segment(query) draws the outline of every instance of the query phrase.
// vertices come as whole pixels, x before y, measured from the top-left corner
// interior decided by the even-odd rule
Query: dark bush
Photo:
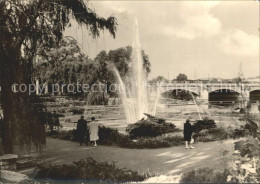
[[[111,145],[117,143],[118,143],[119,140],[123,137],[124,137],[124,135],[120,133],[119,133],[117,129],[109,128],[110,127],[101,126],[99,129],[99,138],[98,143],[107,145]]]
[[[227,178],[230,173],[228,170],[224,170],[223,172],[219,172],[215,171],[212,169],[205,167],[207,168],[196,169],[198,170],[193,170],[183,174],[181,178],[180,183],[225,183],[227,182]]]
[[[138,148],[156,148],[169,147],[171,146],[170,142],[167,141],[161,138],[156,137],[154,138],[141,138],[137,140],[139,141],[137,141],[135,146]]]
[[[239,138],[244,137],[249,134],[249,131],[242,128],[238,128],[240,129],[235,129],[233,133],[233,135],[231,135],[231,138],[235,139]]]
[[[59,132],[55,130],[54,131],[50,131],[46,132],[46,136],[53,138],[58,138],[58,136]]]
[[[195,124],[194,122],[194,125],[192,125],[192,129],[194,133],[198,133],[203,130],[215,128],[217,127],[215,122],[213,121],[215,120],[209,119],[207,117],[202,120],[198,120]]]
[[[65,131],[61,131],[58,136],[59,139],[66,140],[76,141],[78,140],[77,133],[77,132],[74,128],[73,130]]]
[[[165,119],[156,117],[146,113],[144,113],[147,117],[147,119],[148,117],[150,121],[155,122],[159,124],[167,123],[166,122],[166,120]]]
[[[72,164],[68,165],[59,165],[49,166],[51,165],[45,166],[41,166],[35,178],[38,179],[42,179],[63,180],[81,180],[96,181],[119,182],[142,181],[146,178],[145,176],[133,171],[117,168],[114,163],[102,162],[98,162],[91,158],[86,158],[88,159],[83,159]]]
[[[227,128],[215,128],[207,130],[207,133],[217,140],[224,140],[229,138],[233,133],[233,131]]]
[[[171,146],[168,142],[164,140],[160,137],[152,138],[141,138],[134,141],[127,135],[122,134],[118,132],[118,130],[106,127],[100,127],[99,134],[99,144],[108,145],[117,145],[121,147],[128,148],[140,148],[138,149],[147,148],[154,148],[167,147]]]
[[[205,142],[216,141],[225,140],[229,138],[238,138],[243,136],[237,135],[238,132],[237,131],[230,128],[225,128],[221,127],[219,128],[214,128],[207,130],[203,130],[198,133],[195,133],[193,136],[194,140],[197,142]]]
[[[141,149],[144,148],[161,148],[174,146],[183,145],[183,137],[181,136],[156,136],[158,137],[150,138],[139,138],[135,143],[137,148]]]
[[[116,129],[103,126],[102,125],[99,129],[99,138],[98,143],[102,145],[114,145],[122,147],[132,148],[136,148],[136,146],[133,140],[131,140],[129,136],[118,132],[118,130]]]
[[[57,138],[63,140],[67,140],[76,141],[78,140],[77,133],[75,129],[71,130],[65,131],[51,131],[46,133],[47,136],[53,138]]]
[[[184,144],[183,142],[184,140],[183,136],[176,135],[174,136],[168,136],[164,137],[164,140],[169,142],[171,145],[172,146],[176,146]]]
[[[215,129],[208,130],[204,130],[200,132],[193,135],[194,140],[197,142],[208,142],[213,141],[224,140],[228,138],[228,134],[225,130],[224,128],[213,128]]]
[[[225,128],[221,127],[217,128],[213,128],[208,130],[203,130],[198,133],[195,133],[193,136],[194,140],[197,142],[204,142],[217,141],[229,139],[229,138],[236,139],[243,137],[246,137],[244,136],[248,135],[248,130],[241,128],[237,129],[233,129],[229,127]]]
[[[147,115],[148,117],[147,119],[143,119],[139,121],[136,123],[128,125],[126,129],[131,139],[133,139],[143,137],[154,137],[171,132],[174,132],[178,130],[174,124],[165,122],[165,120],[160,118],[157,118],[153,116],[149,115]]]

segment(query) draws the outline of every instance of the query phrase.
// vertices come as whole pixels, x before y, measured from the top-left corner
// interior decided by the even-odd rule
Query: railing
[[[210,104],[233,104],[238,103],[238,101],[209,101]]]

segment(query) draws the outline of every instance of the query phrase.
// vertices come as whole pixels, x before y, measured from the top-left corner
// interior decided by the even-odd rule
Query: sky
[[[175,78],[179,73],[183,73],[187,75],[189,79],[208,78],[208,77],[233,78],[238,76],[240,62],[245,77],[259,76],[259,6],[259,2],[255,1],[154,1],[89,1],[88,6],[94,10],[99,16],[106,17],[113,16],[117,18],[118,23],[116,36],[115,40],[107,31],[102,32],[98,39],[93,39],[86,27],[82,27],[73,22],[71,27],[67,29],[65,35],[69,35],[77,39],[83,52],[93,58],[102,50],[109,51],[120,47],[124,47],[133,43],[134,35],[133,31],[135,24],[134,24],[137,19],[140,36],[141,47],[149,57],[152,70],[149,77],[151,79],[160,75],[170,80]]]

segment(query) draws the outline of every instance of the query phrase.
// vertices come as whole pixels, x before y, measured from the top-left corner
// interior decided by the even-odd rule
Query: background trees
[[[148,82],[155,84],[160,83],[168,83],[169,81],[169,80],[162,76],[157,76],[159,77],[154,78]]]
[[[79,24],[83,24],[87,27],[94,37],[99,36],[101,30],[108,30],[115,37],[116,25],[116,19],[112,17],[105,19],[96,15],[94,11],[89,8],[82,0],[44,0],[24,1],[2,0],[0,2],[0,50],[1,78],[0,84],[2,89],[1,100],[4,117],[3,124],[3,131],[1,136],[3,140],[4,153],[8,153],[12,152],[12,146],[14,142],[20,141],[21,145],[30,145],[33,143],[36,147],[40,147],[45,141],[44,130],[40,122],[39,108],[35,107],[36,97],[29,96],[28,93],[13,93],[11,86],[16,83],[21,84],[23,83],[27,85],[33,81],[32,77],[33,63],[39,46],[47,48],[57,46],[62,37],[62,33],[68,24],[70,19],[74,18]]]
[[[46,49],[38,52],[42,54],[40,55],[38,64],[35,66],[34,77],[40,79],[41,83],[58,84],[72,84],[76,85],[77,83],[82,84],[89,84],[90,87],[94,84],[105,84],[107,88],[100,91],[93,92],[93,91],[84,94],[88,100],[89,104],[97,105],[100,104],[107,104],[108,98],[118,96],[115,92],[110,90],[110,85],[117,83],[116,77],[114,73],[114,66],[120,73],[120,74],[126,83],[130,82],[131,62],[132,62],[131,57],[132,49],[130,46],[119,48],[115,50],[111,50],[107,53],[106,51],[101,51],[94,59],[90,59],[81,52],[75,40],[71,38],[64,38],[57,47]],[[150,71],[150,64],[148,56],[142,50],[144,64],[144,68],[147,76]],[[70,95],[73,93],[68,93],[66,90],[61,94],[66,95]],[[51,91],[48,92],[52,93]]]
[[[177,82],[178,81],[186,81],[188,79],[186,75],[181,73],[176,77]]]

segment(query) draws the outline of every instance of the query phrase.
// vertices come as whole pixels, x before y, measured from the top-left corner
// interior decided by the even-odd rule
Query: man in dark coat
[[[84,116],[80,116],[82,117],[78,120],[77,127],[77,131],[78,139],[80,143],[80,146],[82,146],[82,144],[84,141],[85,135],[86,137],[87,127],[87,122],[84,118]],[[86,143],[87,145],[87,142]]]
[[[188,118],[186,121],[186,123],[184,123],[184,131],[183,131],[185,143],[186,145],[186,149],[190,149],[189,148],[193,149],[194,147],[191,146],[190,143],[192,136],[192,127]]]
[[[53,118],[53,126],[57,128],[58,128],[58,131],[60,127],[62,127],[59,120],[59,116],[56,112],[55,110],[52,118]]]

